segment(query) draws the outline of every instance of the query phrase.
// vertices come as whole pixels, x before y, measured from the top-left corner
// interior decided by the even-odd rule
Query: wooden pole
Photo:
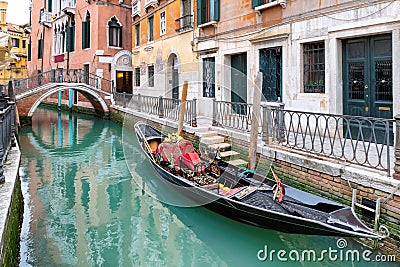
[[[178,132],[177,132],[179,136],[182,136],[183,126],[184,121],[184,117],[186,110],[186,104],[188,85],[188,81],[184,81],[182,92],[182,95],[180,107],[179,117]]]
[[[253,97],[253,105],[251,126],[250,139],[249,152],[249,156],[248,169],[253,170],[255,169],[256,163],[257,144],[258,136],[258,132],[260,116],[261,108],[261,99],[262,77],[262,73],[258,72],[255,83]]]

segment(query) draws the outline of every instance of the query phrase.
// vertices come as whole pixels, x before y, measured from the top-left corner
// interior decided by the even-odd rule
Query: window
[[[304,75],[304,93],[325,93],[325,51],[324,42],[309,43],[303,45]]]
[[[19,46],[20,40],[17,38],[11,38],[11,43],[12,47],[16,47],[19,48]]]
[[[148,18],[148,40],[149,42],[154,41],[154,17],[152,16]]]
[[[266,4],[273,2],[276,2],[276,0],[252,0],[252,6],[253,8]]]
[[[135,46],[139,46],[140,44],[140,23],[139,23],[135,25]]]
[[[71,52],[75,51],[75,23],[73,20],[71,23],[71,26],[67,26],[66,29],[66,50],[67,52]]]
[[[148,66],[148,86],[150,87],[154,87],[154,66]]]
[[[215,59],[216,58],[213,57],[209,58],[205,58],[203,61],[203,97],[207,97],[214,98],[215,96]]]
[[[122,47],[122,27],[118,22],[115,16],[111,18],[111,19],[108,23],[108,32],[109,42],[109,46],[120,47]]]
[[[160,13],[160,36],[162,36],[166,34],[166,11],[164,11]]]
[[[220,0],[197,0],[197,12],[198,16],[197,21],[198,25],[213,21],[217,21],[219,20],[220,12]]]
[[[22,48],[25,49],[26,47],[26,40],[22,40]]]
[[[31,61],[32,57],[31,43],[28,43],[28,53],[27,58],[28,56],[28,61]]]
[[[44,42],[43,35],[42,33],[40,39],[38,39],[38,59],[42,59],[43,58],[43,54]]]
[[[135,86],[140,86],[140,68],[138,67],[136,68],[135,69]]]
[[[91,34],[90,25],[90,16],[89,11],[86,15],[85,21],[82,22],[82,49],[90,48],[90,32]]]

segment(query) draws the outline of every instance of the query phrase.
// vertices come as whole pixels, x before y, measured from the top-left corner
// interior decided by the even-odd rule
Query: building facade
[[[0,1],[0,31],[5,34],[7,34],[10,41],[9,47],[10,49],[9,51],[0,56],[1,65],[0,74],[0,84],[6,84],[11,79],[17,80],[22,79],[27,77],[28,45],[28,33],[25,32],[24,26],[14,24],[6,22],[6,18],[7,10],[8,3],[4,1]]]
[[[130,0],[89,1],[81,0],[62,0],[58,1],[46,0],[32,0],[31,43],[31,59],[29,63],[29,75],[33,75],[50,70],[82,69],[85,74],[91,73],[105,79],[112,80],[117,91],[132,92],[131,46],[131,11]],[[111,88],[101,88],[111,91]]]
[[[305,1],[284,0],[212,1],[216,6],[210,5],[208,1],[198,0],[197,19],[198,37],[196,41],[198,56],[203,63],[202,73],[207,73],[207,63],[216,64],[214,76],[216,91],[215,97],[219,100],[252,103],[253,85],[256,75],[259,71],[263,73],[263,82],[262,91],[265,101],[274,102],[284,102],[286,109],[337,114],[359,115],[373,117],[393,118],[394,114],[400,113],[400,103],[392,102],[399,94],[400,77],[397,75],[400,58],[394,56],[399,51],[400,1],[319,1],[315,0]],[[207,79],[203,78],[203,88]]]
[[[182,89],[183,80],[189,80],[188,75],[198,72],[197,60],[193,45],[194,35],[194,20],[195,0],[180,0],[176,1],[162,0],[158,1],[152,0],[134,0],[132,3],[132,10],[133,24],[132,28],[133,36],[132,51],[133,57],[134,79],[134,92],[154,96],[163,96],[168,98],[179,99]],[[197,84],[189,83],[189,98],[194,98],[197,94]]]

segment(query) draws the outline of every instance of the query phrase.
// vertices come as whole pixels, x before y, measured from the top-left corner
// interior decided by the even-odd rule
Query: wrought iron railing
[[[273,144],[318,155],[377,169],[387,172],[388,176],[390,175],[391,165],[391,146],[393,143],[393,133],[392,129],[394,120],[388,119],[373,118],[356,116],[338,115],[295,111],[291,110],[285,110],[281,108],[269,106],[265,107],[266,119],[263,131],[263,139],[268,142],[269,138]]]
[[[80,69],[55,69],[36,74],[24,79],[14,81],[14,85],[15,95],[21,94],[33,89],[52,83],[84,83],[92,87],[97,90],[100,90],[108,92],[112,92],[113,88],[113,83],[112,81],[96,75],[92,73],[87,73]],[[3,85],[3,90],[7,90],[7,85]]]
[[[217,125],[242,131],[251,131],[251,125],[253,108],[253,104],[222,101],[216,101],[214,98],[213,103],[213,125],[215,126]],[[261,122],[258,124],[261,125]]]
[[[3,168],[3,164],[6,159],[8,153],[14,141],[15,123],[15,102],[8,101],[8,97],[4,97],[1,93],[0,98],[0,184],[5,182],[4,172]]]
[[[146,96],[139,94],[134,95],[125,93],[120,93],[114,92],[114,99],[116,104],[123,107],[127,107],[133,110],[144,113],[157,116],[160,118],[166,118],[171,120],[178,121],[179,115],[180,100],[176,99],[162,97]],[[197,99],[186,100],[186,109],[184,118],[184,122],[194,127],[198,126],[197,125]]]
[[[193,29],[193,15],[189,14],[187,15],[185,15],[175,20],[179,23],[179,27],[175,30],[178,32],[182,32],[187,31]]]

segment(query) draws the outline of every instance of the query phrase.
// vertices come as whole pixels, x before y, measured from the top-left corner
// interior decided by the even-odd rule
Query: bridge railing
[[[109,80],[92,73],[88,73],[81,69],[55,69],[39,73],[35,75],[30,76],[27,78],[14,81],[14,89],[15,95],[21,94],[41,86],[52,83],[84,83],[91,86],[97,90],[100,90],[108,92],[113,92],[113,82]],[[5,92],[8,90],[8,85],[2,85],[2,91]]]
[[[4,95],[0,93],[0,184],[4,183],[5,179],[3,167],[3,164],[6,159],[8,153],[14,141],[15,123],[15,102],[9,101],[9,97],[4,97]]]

